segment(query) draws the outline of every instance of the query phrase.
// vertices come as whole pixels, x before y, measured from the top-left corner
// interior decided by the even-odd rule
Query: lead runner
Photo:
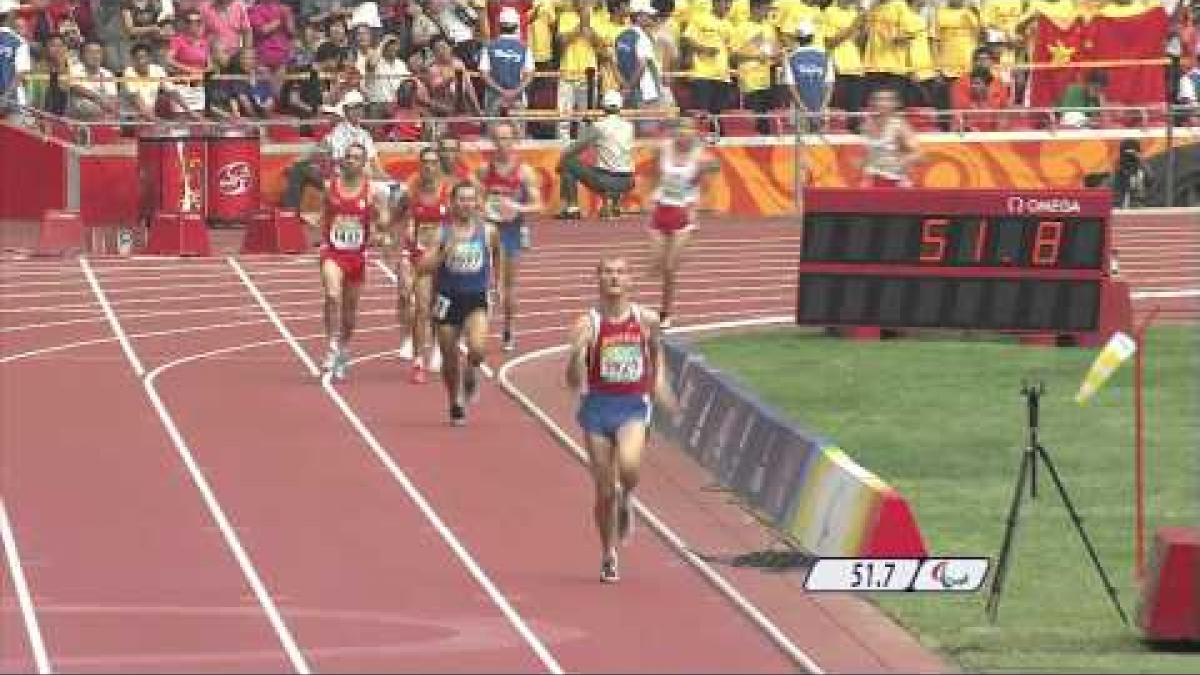
[[[345,379],[349,364],[349,344],[354,332],[366,265],[366,251],[374,237],[385,243],[390,236],[386,215],[388,210],[364,173],[369,153],[363,145],[355,143],[348,146],[341,164],[341,172],[323,185],[321,228],[322,234],[319,256],[321,276],[324,293],[323,318],[329,346],[323,366],[336,379]]]
[[[604,257],[597,267],[600,304],[577,319],[570,335],[571,352],[566,373],[567,386],[583,393],[577,419],[583,430],[595,487],[594,517],[602,548],[601,581],[611,583],[619,580],[617,541],[627,539],[632,531],[631,496],[638,483],[640,466],[652,412],[651,397],[673,416],[679,407],[667,381],[661,343],[662,330],[655,315],[630,301],[631,276],[628,262],[621,256]]]

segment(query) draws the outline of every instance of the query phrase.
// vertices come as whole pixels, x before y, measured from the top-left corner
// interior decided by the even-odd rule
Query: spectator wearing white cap
[[[797,128],[815,130],[819,124],[819,115],[825,111],[833,91],[835,76],[833,65],[825,50],[814,44],[815,28],[810,21],[802,21],[797,27],[795,33],[795,46],[786,56],[783,72],[783,80],[789,92],[798,115],[807,115],[807,122],[800,122]]]
[[[634,139],[633,124],[621,116],[622,97],[619,92],[611,90],[603,94],[602,101],[604,115],[593,123],[584,127],[579,138],[565,149],[557,167],[560,178],[560,199],[563,204],[558,219],[579,219],[582,213],[578,205],[578,185],[581,181],[588,188],[601,194],[604,202],[600,214],[602,218],[619,216],[619,200],[633,188],[634,180],[632,151]],[[595,148],[596,161],[594,166],[584,165],[579,156],[589,148]]]
[[[524,110],[527,106],[525,91],[532,80],[534,72],[534,62],[531,50],[520,36],[521,15],[512,7],[504,7],[499,13],[498,20],[499,36],[486,44],[480,59],[479,70],[485,85],[484,96],[484,111],[489,116],[502,116],[513,110]]]
[[[626,106],[630,108],[653,108],[662,105],[664,89],[661,66],[658,61],[654,43],[647,32],[654,22],[657,12],[650,0],[632,0],[629,7],[632,23],[617,35],[614,48],[616,65]]]
[[[14,28],[12,23],[18,6],[17,0],[0,0],[0,119],[4,118],[26,103],[23,78],[31,69],[31,61],[29,47],[25,40]]]
[[[289,208],[297,208],[302,200],[304,187],[309,184],[320,185],[325,178],[322,168],[329,159],[335,164],[340,163],[350,146],[359,145],[365,149],[368,161],[367,168],[368,176],[375,178],[388,178],[380,163],[378,153],[370,133],[361,124],[367,102],[358,90],[349,90],[337,104],[326,109],[338,117],[339,121],[327,135],[305,156],[292,165],[287,172],[287,184],[280,205]]]

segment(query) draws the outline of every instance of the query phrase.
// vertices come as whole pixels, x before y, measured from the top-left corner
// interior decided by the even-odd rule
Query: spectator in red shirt
[[[961,78],[955,82],[951,92],[952,108],[957,111],[956,118],[958,128],[963,131],[993,131],[1006,129],[1010,126],[1008,116],[1003,113],[1008,107],[1008,90],[989,69],[977,66],[971,72],[969,78]]]

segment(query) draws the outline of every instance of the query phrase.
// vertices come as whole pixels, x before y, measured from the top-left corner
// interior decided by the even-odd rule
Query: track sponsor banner
[[[755,431],[748,434],[732,484],[737,492],[745,497],[751,505],[766,515],[778,526],[784,526],[803,485],[803,475],[818,447],[815,440],[806,436],[789,423],[771,414],[760,414],[755,421]]]
[[[914,185],[929,188],[998,188],[1055,189],[1080,187],[1089,174],[1109,173],[1113,170],[1123,138],[1138,138],[1147,161],[1153,163],[1167,146],[1163,130],[1116,129],[1081,132],[1007,132],[964,137],[956,134],[922,134],[922,160],[915,169]],[[858,185],[865,150],[860,139],[842,133],[812,139],[797,151],[790,139],[728,139],[711,149],[723,168],[719,176],[705,182],[700,208],[752,217],[796,214],[796,156],[801,157],[810,187],[850,187]],[[112,179],[136,174],[136,160],[129,142],[74,149],[87,161],[77,162],[78,186],[74,188],[76,201],[86,209],[85,220],[89,223],[131,222],[136,216],[136,192],[116,190],[89,190],[89,186],[110,186]],[[277,205],[286,185],[288,168],[308,151],[311,143],[264,144],[261,160],[262,197],[265,205]],[[28,217],[47,208],[63,208],[62,191],[73,189],[55,179],[45,183],[45,190],[20,192],[18,200],[0,198],[0,217]],[[538,176],[549,212],[559,209],[557,165],[561,147],[524,147],[517,150]],[[419,144],[380,144],[381,160],[389,174],[401,179],[416,174]],[[30,153],[8,153],[22,160],[5,166],[26,170],[29,162],[43,162],[61,167],[64,144],[44,143],[40,135],[9,128],[15,134],[23,134],[31,143]],[[638,181],[622,205],[629,210],[645,209],[650,205],[651,181]],[[634,152],[638,175],[644,175],[653,159],[653,146],[644,144]],[[1196,145],[1200,138],[1200,127],[1176,129],[1176,146]],[[467,147],[462,160],[472,170],[487,157],[479,148]],[[312,212],[320,207],[317,191],[308,190],[299,210]],[[597,206],[595,196],[584,190],[582,206],[592,212]],[[45,175],[67,175],[61,169]]]
[[[687,371],[681,379],[677,393],[682,411],[676,437],[686,451],[695,456],[699,439],[708,421],[715,397],[718,395],[718,383],[714,373],[702,363],[698,363]]]
[[[1112,172],[1122,138],[1137,138],[1148,161],[1161,154],[1167,145],[1162,131],[1147,133],[1137,129],[1096,132],[1060,132],[1053,135],[1041,132],[1008,132],[964,138],[956,134],[922,134],[922,159],[914,169],[914,185],[926,188],[997,188],[1052,189],[1079,188],[1089,174]],[[700,208],[750,217],[783,216],[796,213],[796,151],[789,139],[779,139],[779,145],[736,145],[739,139],[730,139],[710,149],[721,165],[720,175],[707,181],[702,189]],[[858,139],[844,134],[812,139],[800,152],[811,188],[857,187],[866,150]],[[538,175],[549,213],[559,209],[557,165],[560,149],[522,148],[519,153]],[[263,189],[267,203],[275,203],[283,190],[286,170],[298,155],[263,154]],[[380,148],[383,163],[392,176],[413,176],[417,167],[415,148],[398,151]],[[629,211],[649,208],[652,182],[638,179],[633,190],[622,202]],[[637,176],[646,175],[653,158],[653,147],[643,145],[634,152]],[[1200,128],[1177,128],[1175,144],[1181,146],[1200,142]],[[486,156],[477,150],[464,150],[464,162],[473,170]],[[584,189],[581,206],[593,213],[598,206],[594,195]],[[304,210],[316,209],[317,194],[310,190]]]
[[[884,555],[925,555],[924,541],[904,497],[818,434],[807,431],[767,405],[734,378],[715,369],[700,356],[691,354],[685,342],[670,341],[667,346],[668,376],[676,388],[682,410],[678,429],[660,419],[657,426],[714,475],[719,484],[730,489],[807,551],[823,556]]]

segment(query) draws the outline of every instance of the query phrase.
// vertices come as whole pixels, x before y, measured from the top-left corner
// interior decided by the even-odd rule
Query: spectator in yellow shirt
[[[557,107],[560,118],[558,125],[558,138],[565,141],[570,135],[571,122],[569,118],[574,112],[586,110],[588,103],[589,86],[595,86],[588,78],[589,70],[594,76],[597,65],[597,50],[603,48],[603,41],[592,23],[594,0],[573,0],[573,5],[560,9],[557,27],[557,39],[559,47],[559,67],[560,73],[557,100]]]
[[[556,85],[553,77],[544,76],[544,73],[556,71],[558,66],[555,50],[555,30],[557,22],[558,0],[534,0],[529,17],[529,43],[534,61],[535,74],[534,79],[528,88],[531,108],[548,109],[554,107]],[[529,130],[532,137],[545,139],[554,137],[553,125],[545,122],[530,123]]]
[[[728,17],[732,0],[712,0],[712,13],[695,12],[682,35],[684,47],[692,53],[691,84],[692,103],[695,109],[707,111],[714,119],[713,130],[720,134],[720,125],[716,118],[727,106],[730,93],[729,73],[730,67],[729,52],[732,27]]]
[[[810,22],[816,31],[813,45],[828,48],[824,43],[825,35],[823,28],[824,19],[821,7],[815,1],[810,3],[805,0],[774,0],[770,18],[782,36],[794,36],[800,24],[805,21]]]
[[[983,37],[985,42],[997,46],[997,53],[1002,63],[1010,66],[1017,61],[1017,52],[1024,41],[1018,29],[1019,22],[1026,10],[1026,0],[983,0],[980,13]]]
[[[866,33],[866,13],[861,8],[858,0],[837,0],[823,11],[823,20],[825,31],[825,46],[831,57],[836,76],[830,106],[857,114],[862,108],[864,97],[864,67],[860,45]],[[859,118],[852,115],[849,127],[853,132],[858,130]]]
[[[868,99],[873,91],[886,88],[896,92],[905,92],[909,89],[908,76],[911,71],[908,64],[910,35],[908,29],[911,22],[911,11],[904,0],[882,0],[867,10],[866,23],[866,36],[864,58],[866,75],[864,99]]]
[[[599,6],[594,10],[592,18],[593,26],[603,46],[597,49],[597,57],[599,72],[599,91],[619,90],[621,86],[619,75],[615,72],[614,47],[617,37],[629,24],[628,13],[628,0],[606,0],[603,12]]]
[[[975,8],[966,6],[964,0],[946,0],[947,4],[936,9],[935,16],[936,31],[934,40],[936,65],[940,73],[940,78],[934,93],[934,102],[937,108],[945,110],[951,108],[949,92],[954,88],[959,78],[967,74],[972,66],[973,53],[977,47],[981,24],[980,18]]]
[[[751,0],[749,19],[734,25],[731,42],[737,66],[738,82],[745,106],[759,114],[755,121],[755,126],[758,133],[766,135],[771,133],[769,121],[765,116],[775,105],[772,72],[773,65],[778,62],[780,50],[776,27],[768,19],[771,0]]]
[[[935,92],[938,87],[938,73],[934,61],[931,30],[933,8],[931,0],[912,0],[904,29],[908,35],[908,50],[907,61],[910,79],[907,91],[906,106],[935,107]]]

